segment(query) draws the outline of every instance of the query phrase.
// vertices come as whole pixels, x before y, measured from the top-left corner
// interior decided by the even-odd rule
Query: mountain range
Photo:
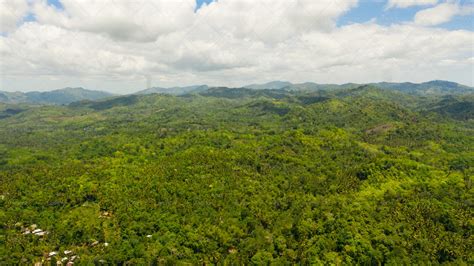
[[[98,100],[115,96],[117,95],[102,91],[88,90],[80,87],[76,88],[67,88],[44,92],[37,92],[37,91],[22,93],[24,92],[10,92],[0,91],[0,102],[7,103],[21,103],[44,104],[62,105],[67,104],[78,101],[85,100]]]
[[[206,85],[193,85],[195,86],[177,87],[165,88],[159,87],[155,87],[149,88],[135,93],[133,94],[140,95],[145,95],[158,93],[159,94],[163,94],[180,95],[193,92],[198,92],[207,90],[210,87]]]
[[[422,83],[412,83],[408,82],[400,83],[381,82],[377,83],[359,84],[355,83],[337,84],[320,84],[311,82],[301,83],[293,83],[286,81],[274,81],[262,84],[252,84],[241,87],[253,90],[273,90],[296,91],[305,91],[309,92],[316,91],[327,91],[357,88],[363,85],[371,85],[380,88],[401,92],[412,95],[425,96],[463,95],[473,93],[474,88],[449,81],[435,80]],[[0,91],[0,102],[5,103],[21,103],[42,104],[63,105],[85,100],[94,101],[113,97],[118,95],[102,91],[89,90],[80,88],[67,88],[44,92],[10,92]],[[211,88],[207,85],[195,85],[193,86],[164,88],[162,87],[154,87],[131,94],[133,95],[163,94],[180,95],[206,92]]]
[[[281,89],[288,90],[307,91],[324,90],[345,89],[356,88],[365,85],[372,85],[380,88],[393,90],[415,95],[435,95],[460,94],[472,93],[474,88],[456,83],[454,82],[438,80],[434,80],[422,83],[413,83],[409,82],[399,83],[382,82],[376,83],[359,84],[355,83],[337,84],[321,84],[310,82],[295,84],[284,81],[274,81],[263,84],[253,84],[245,86],[245,88],[256,89]]]

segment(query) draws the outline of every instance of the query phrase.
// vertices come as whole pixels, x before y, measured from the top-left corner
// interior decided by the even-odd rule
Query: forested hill
[[[393,265],[434,264],[468,265],[473,263],[474,201],[474,133],[473,94],[416,94],[366,85],[347,88],[310,91],[278,89],[212,88],[176,96],[160,94],[123,96],[97,101],[76,102],[67,106],[33,106],[26,104],[0,104],[0,261],[6,265],[19,264],[74,262],[79,265],[100,264],[274,264],[278,265],[297,264],[389,264]]]
[[[288,82],[276,81],[263,84],[255,84],[244,86],[245,88],[258,89],[281,89],[297,91],[337,90],[356,88],[365,85],[370,85],[385,89],[421,96],[437,96],[457,94],[470,94],[474,93],[474,88],[453,82],[438,80],[431,81],[420,83],[413,83],[409,82],[397,83],[384,82],[364,84],[349,83],[340,85],[336,84],[319,84],[311,82],[296,84]]]
[[[98,100],[114,96],[113,94],[101,91],[88,90],[81,88],[66,88],[62,89],[44,92],[40,92],[36,91],[23,93],[21,92],[10,92],[0,91],[0,102],[7,103],[13,103],[46,104],[61,105],[83,100]]]
[[[311,82],[296,84],[288,82],[279,81],[275,81],[263,84],[255,84],[244,86],[243,89],[262,90],[278,90],[304,92],[330,91],[343,91],[349,89],[353,89],[368,85],[392,91],[404,93],[419,96],[428,96],[468,95],[474,93],[474,88],[453,82],[436,80],[417,84],[408,82],[402,83],[390,83],[386,82],[366,84],[359,84],[351,83],[339,85],[335,84],[319,84]],[[0,91],[0,103],[10,103],[14,104],[23,103],[33,104],[66,105],[75,102],[86,100],[94,101],[101,100],[113,97],[117,95],[102,91],[88,90],[81,88],[64,88],[64,89],[42,92],[12,92]],[[188,94],[206,93],[208,90],[214,88],[207,85],[194,85],[196,86],[174,87],[166,88],[158,87],[154,87],[139,91],[132,94],[133,95],[166,94],[182,96]]]

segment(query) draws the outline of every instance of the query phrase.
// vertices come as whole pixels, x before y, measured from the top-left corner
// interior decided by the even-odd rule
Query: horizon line
[[[80,89],[92,91],[105,92],[112,94],[119,95],[125,95],[132,94],[146,90],[155,88],[166,89],[182,88],[191,87],[207,86],[210,88],[247,88],[250,86],[258,86],[264,85],[275,82],[288,83],[292,85],[297,85],[309,83],[320,85],[334,85],[339,86],[352,84],[357,85],[365,85],[383,83],[395,83],[402,84],[406,83],[415,84],[422,84],[432,82],[445,82],[456,83],[456,84],[474,89],[474,86],[468,85],[453,81],[448,80],[436,79],[421,82],[405,81],[384,81],[366,82],[360,83],[356,82],[334,83],[320,83],[312,81],[298,82],[294,82],[283,80],[273,80],[265,82],[259,83],[257,82],[248,84],[241,86],[211,85],[205,84],[181,85],[177,86],[152,86],[147,88],[141,89],[131,89],[132,92],[125,93],[121,93],[113,92],[109,90],[105,89],[91,89],[90,87],[82,86],[66,86],[64,87],[46,90],[27,90],[23,91],[19,90],[10,90],[0,89],[0,92],[17,93],[25,93],[40,92],[38,93],[58,91],[68,89]]]

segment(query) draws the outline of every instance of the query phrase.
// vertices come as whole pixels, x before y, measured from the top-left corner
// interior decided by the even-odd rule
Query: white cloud
[[[450,3],[446,3],[440,4],[434,7],[422,10],[416,13],[414,20],[415,23],[420,25],[433,26],[445,23],[450,21],[454,16],[459,15],[467,15],[471,14],[473,10],[472,6],[461,6],[456,3]]]
[[[267,41],[280,41],[302,31],[321,30],[328,30],[335,26],[335,19],[357,4],[357,0],[344,0],[340,1],[326,0],[297,0],[293,1],[279,0],[231,0],[217,1],[203,6],[195,13],[196,4],[195,0],[141,0],[137,1],[123,0],[105,0],[101,1],[91,0],[61,0],[65,10],[59,10],[47,4],[47,0],[43,0],[36,3],[34,9],[38,21],[45,24],[50,24],[69,29],[104,34],[116,40],[153,41],[161,36],[179,31],[189,32],[204,26],[210,26],[210,30],[220,33],[224,32],[239,38],[256,38]]]
[[[27,0],[0,0],[0,32],[7,32],[16,28],[18,24],[27,13],[28,9],[28,4]]]
[[[437,0],[389,0],[387,4],[387,8],[406,8],[414,6],[430,5],[434,5],[439,1]]]
[[[198,11],[198,19],[199,23],[208,23],[215,30],[219,32],[224,32],[236,38],[246,39],[252,39],[267,42],[277,42],[282,41],[302,33],[312,31],[329,31],[335,27],[335,20],[350,9],[356,6],[358,1],[354,0],[337,1],[329,0],[305,0],[289,1],[281,0],[277,1],[273,0],[225,0],[211,3],[211,4],[202,8]]]
[[[35,3],[34,8],[38,21],[25,23],[7,35],[0,37],[0,61],[1,82],[0,89],[13,90],[49,89],[68,86],[82,86],[121,92],[143,89],[146,83],[146,77],[152,77],[154,86],[166,86],[200,84],[238,86],[243,84],[273,80],[290,80],[295,82],[314,81],[324,83],[369,82],[381,80],[394,81],[424,81],[432,79],[448,79],[472,85],[472,46],[474,35],[472,31],[453,31],[414,24],[405,24],[386,26],[379,25],[374,21],[367,23],[336,26],[337,18],[358,4],[354,1],[342,1],[336,6],[333,1],[279,1],[221,0],[207,5],[195,12],[193,1],[183,2],[160,0],[163,4],[160,9],[138,11],[134,8],[126,5],[126,1],[114,0],[118,5],[103,12],[98,6],[70,6],[77,1],[63,0],[64,10],[58,10],[41,2]],[[164,2],[184,7],[178,12],[174,12],[174,7]],[[149,13],[144,17],[132,17],[138,12]],[[84,12],[97,14],[91,18]],[[103,1],[93,1],[98,5]]]
[[[151,41],[155,40],[158,36],[176,31],[189,26],[192,21],[196,4],[195,0],[136,0],[132,1],[128,0],[103,0],[99,1],[93,0],[61,0],[64,10],[57,9],[47,4],[46,0],[43,0],[36,3],[34,7],[35,14],[38,21],[45,24],[50,24],[73,30],[77,30],[107,35],[112,38],[118,40]]]

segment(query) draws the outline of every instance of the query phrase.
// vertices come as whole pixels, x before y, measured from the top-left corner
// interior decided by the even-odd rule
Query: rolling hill
[[[336,84],[319,84],[310,82],[295,84],[288,82],[281,82],[279,81],[262,84],[256,84],[245,86],[245,88],[260,89],[280,89],[302,91],[334,90],[340,90],[360,87],[363,85],[372,85],[377,87],[402,92],[408,94],[423,96],[437,96],[453,94],[457,94],[459,95],[472,93],[474,92],[474,88],[456,83],[447,81],[436,80],[422,83],[412,83],[408,82],[402,83],[390,83],[386,82],[362,84],[350,83],[340,85]]]
[[[99,91],[87,90],[79,87],[77,88],[67,88],[56,90],[44,92],[28,92],[24,93],[20,92],[8,92],[0,91],[0,102],[7,103],[20,103],[43,104],[50,104],[61,105],[83,100],[98,100],[114,96],[115,95],[110,93]]]

